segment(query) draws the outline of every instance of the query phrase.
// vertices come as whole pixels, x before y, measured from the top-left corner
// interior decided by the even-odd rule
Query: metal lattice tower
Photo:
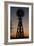
[[[23,26],[22,23],[22,19],[24,16],[24,11],[22,9],[18,9],[17,12],[18,20],[18,24],[17,29],[16,38],[23,38],[24,36]]]

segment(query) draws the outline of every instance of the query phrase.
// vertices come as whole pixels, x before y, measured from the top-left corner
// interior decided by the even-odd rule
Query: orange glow
[[[18,32],[15,31],[9,34],[11,35],[9,36],[16,37],[16,33]],[[24,36],[27,37],[25,36],[29,36],[29,32],[24,32]]]

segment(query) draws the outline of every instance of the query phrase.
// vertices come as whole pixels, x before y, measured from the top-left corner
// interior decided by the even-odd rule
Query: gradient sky
[[[11,30],[13,32],[15,31],[16,32],[17,31],[17,25],[18,25],[18,17],[17,17],[16,13],[18,9],[20,9],[20,8],[23,10],[24,10],[24,17],[22,18],[23,30],[24,30],[24,34],[25,32],[27,33],[27,32],[29,32],[29,8],[25,8],[25,7],[12,7],[10,8],[10,24],[12,23],[12,27],[14,28]],[[11,26],[11,25],[10,25]]]

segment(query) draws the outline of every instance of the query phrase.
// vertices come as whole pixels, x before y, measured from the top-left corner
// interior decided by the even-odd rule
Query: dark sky
[[[10,24],[12,21],[12,25],[13,29],[12,31],[17,31],[18,19],[17,15],[16,14],[17,10],[21,8],[24,12],[24,18],[23,16],[22,21],[24,32],[28,32],[29,30],[29,8],[21,7],[11,7],[10,10]]]

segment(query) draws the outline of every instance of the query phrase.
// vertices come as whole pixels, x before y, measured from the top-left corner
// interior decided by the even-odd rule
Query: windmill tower
[[[18,20],[18,24],[17,29],[16,38],[24,38],[24,34],[22,22],[22,18],[24,17],[24,11],[22,9],[18,9],[16,15],[17,13]]]

